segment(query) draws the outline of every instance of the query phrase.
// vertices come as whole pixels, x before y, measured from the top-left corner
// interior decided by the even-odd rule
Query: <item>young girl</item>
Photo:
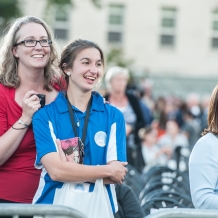
[[[61,188],[65,182],[74,182],[76,187],[82,190],[93,190],[94,185],[93,183],[96,179],[103,178],[110,200],[113,212],[117,212],[117,205],[115,191],[113,183],[117,183],[121,184],[124,179],[126,172],[126,149],[125,122],[122,113],[114,107],[105,103],[103,98],[99,93],[92,91],[99,82],[103,75],[104,57],[101,49],[94,43],[90,41],[80,39],[75,41],[67,46],[62,53],[59,65],[65,76],[67,87],[67,92],[60,92],[55,101],[37,112],[33,119],[33,126],[37,149],[36,166],[43,169],[40,182],[39,187],[34,199],[34,203],[40,203],[53,204],[56,188]],[[68,161],[62,161],[61,156],[58,152],[58,148],[61,146],[66,149],[69,144],[73,145],[78,144],[80,145],[73,154],[69,153],[67,157]]]

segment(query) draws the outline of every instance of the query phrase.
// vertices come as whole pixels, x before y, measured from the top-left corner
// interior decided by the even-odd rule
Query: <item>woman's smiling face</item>
[[[17,46],[13,48],[13,53],[16,58],[18,58],[18,66],[22,69],[27,69],[27,70],[32,68],[37,69],[45,69],[43,68],[47,65],[50,55],[50,47],[42,47],[40,43],[38,41],[35,47],[27,47],[23,44],[17,45]],[[48,39],[48,35],[45,29],[42,25],[35,23],[28,23],[23,25],[22,25],[18,33],[19,37],[16,43],[18,43],[24,40],[37,40]]]

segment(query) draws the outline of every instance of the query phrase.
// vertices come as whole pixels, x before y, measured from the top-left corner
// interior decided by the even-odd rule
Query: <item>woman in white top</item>
[[[141,169],[141,163],[138,162],[137,153],[138,149],[140,149],[140,140],[138,136],[138,132],[140,128],[146,127],[146,122],[144,119],[141,107],[139,101],[138,97],[131,91],[127,89],[128,82],[130,77],[128,69],[118,66],[114,66],[109,68],[107,72],[105,77],[105,81],[108,93],[104,98],[111,104],[118,108],[122,113],[124,117],[126,124],[127,148],[127,155],[128,163],[136,168],[140,171]]]
[[[218,157],[217,159],[218,153],[218,116],[217,112],[218,108],[218,84],[213,90],[209,106],[208,117],[208,128],[204,130],[202,134],[203,136],[198,140],[193,149],[189,161],[189,174],[191,194],[193,203],[196,208],[207,209],[218,209]]]

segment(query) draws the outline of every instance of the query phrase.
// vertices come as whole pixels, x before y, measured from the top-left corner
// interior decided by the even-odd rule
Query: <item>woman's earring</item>
[[[69,77],[71,74],[69,71],[65,73],[68,75]]]

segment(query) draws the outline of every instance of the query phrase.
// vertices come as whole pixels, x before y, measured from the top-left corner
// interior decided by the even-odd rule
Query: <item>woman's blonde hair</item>
[[[218,134],[218,84],[214,89],[211,96],[209,106],[208,115],[207,120],[208,126],[202,133],[202,135],[204,135],[210,132],[216,134]]]
[[[124,74],[122,75],[126,76],[126,77],[128,81],[130,76],[129,74],[129,70],[125,68],[118,66],[114,66],[110,67],[107,71],[107,72],[105,76],[105,84],[107,89],[109,90],[111,89],[111,85],[110,83],[112,78],[118,74]]]
[[[57,70],[58,58],[55,42],[53,40],[53,36],[52,32],[44,21],[36,17],[30,16],[25,16],[15,20],[6,28],[5,33],[2,38],[0,42],[0,83],[6,86],[16,88],[20,86],[20,81],[17,70],[18,68],[18,60],[13,54],[12,50],[14,45],[17,41],[19,37],[19,31],[22,25],[29,23],[36,23],[42,25],[45,29],[48,35],[48,37],[52,42],[50,46],[50,56],[47,64],[44,70],[44,87],[47,91],[51,91],[53,83],[59,83],[56,68]]]

